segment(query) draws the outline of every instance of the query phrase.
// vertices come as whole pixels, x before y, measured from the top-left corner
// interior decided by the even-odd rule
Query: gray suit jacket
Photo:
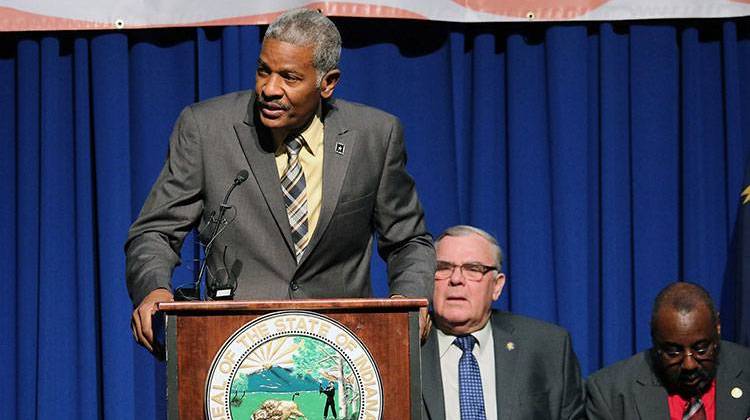
[[[304,256],[299,265],[295,261],[292,239],[274,156],[275,149],[268,130],[256,120],[253,91],[233,93],[189,106],[182,113],[171,136],[167,160],[138,218],[131,227],[125,247],[127,284],[132,301],[137,304],[155,288],[170,288],[172,271],[180,262],[180,251],[185,236],[198,225],[203,242],[211,229],[203,229],[223,199],[228,187],[240,170],[247,169],[251,176],[232,193],[227,219],[232,221],[215,244],[209,263],[213,275],[225,277],[228,271],[239,280],[235,299],[268,299],[358,297],[371,297],[370,272],[373,232],[377,232],[379,253],[386,260],[391,293],[414,297],[431,297],[435,255],[431,237],[425,227],[423,213],[413,181],[405,169],[406,160],[401,125],[395,117],[375,109],[341,100],[330,100],[324,104],[324,158],[322,202],[319,220]]]
[[[494,310],[490,319],[495,347],[496,395],[498,418],[503,420],[520,419],[538,420],[551,419],[577,419],[584,418],[583,386],[577,359],[572,349],[570,336],[565,330],[557,326],[533,319]],[[431,420],[445,420],[445,412],[437,333],[433,330],[422,348],[422,376],[423,418]],[[509,351],[508,343],[514,343]]]
[[[588,418],[593,420],[604,419],[609,420],[622,419],[663,420],[669,418],[668,397],[667,392],[653,372],[648,350],[635,355],[630,358],[600,370],[590,376],[586,382]],[[716,408],[716,420],[743,420],[750,417],[750,349],[722,340],[717,369]],[[736,387],[742,390],[742,397],[734,398],[730,392]]]

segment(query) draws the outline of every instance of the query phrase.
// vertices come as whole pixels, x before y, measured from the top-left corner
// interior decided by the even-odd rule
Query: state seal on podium
[[[353,332],[337,321],[317,313],[305,311],[278,311],[258,318],[239,328],[223,345],[215,356],[207,377],[205,392],[206,418],[211,419],[240,419],[262,420],[310,419],[382,420],[383,392],[381,379],[376,363],[368,350]]]

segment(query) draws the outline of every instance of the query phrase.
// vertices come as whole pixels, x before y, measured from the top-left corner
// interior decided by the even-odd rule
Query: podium
[[[166,325],[165,336],[167,356],[167,402],[169,419],[260,419],[265,418],[314,419],[333,418],[360,419],[421,419],[419,309],[428,305],[426,299],[316,299],[312,300],[180,302],[160,303],[158,309],[165,315]]]

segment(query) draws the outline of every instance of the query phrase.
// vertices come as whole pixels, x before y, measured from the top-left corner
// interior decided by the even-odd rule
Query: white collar
[[[476,339],[480,351],[492,343],[492,332],[491,323],[488,319],[484,326],[480,329],[471,333]],[[454,341],[457,336],[456,335],[448,334],[439,329],[436,328],[440,352],[440,357],[441,359],[452,346]]]

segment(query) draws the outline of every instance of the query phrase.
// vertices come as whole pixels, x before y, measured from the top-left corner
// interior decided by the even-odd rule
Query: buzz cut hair
[[[674,309],[682,314],[690,313],[699,307],[704,306],[710,311],[711,319],[713,325],[718,325],[718,312],[716,311],[714,303],[709,294],[702,286],[689,282],[679,281],[670,284],[660,291],[655,300],[653,305],[650,323],[651,333],[653,338],[656,325],[656,320],[661,310],[668,308]]]
[[[338,68],[341,52],[342,43],[340,34],[334,23],[327,17],[317,10],[302,8],[296,8],[282,14],[270,24],[265,33],[263,40],[272,39],[289,43],[296,46],[313,46],[313,65],[320,81],[327,72]]]
[[[490,243],[495,258],[495,262],[498,272],[502,272],[503,253],[501,248],[494,236],[479,228],[467,225],[458,225],[447,228],[443,233],[439,235],[435,241],[435,248],[443,238],[450,236],[451,237],[463,237],[475,234],[481,237]]]

